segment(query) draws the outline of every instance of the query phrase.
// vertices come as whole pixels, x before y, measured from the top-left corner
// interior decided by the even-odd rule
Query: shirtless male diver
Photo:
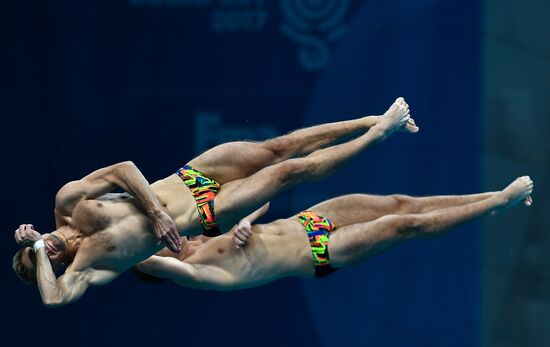
[[[158,240],[162,240],[173,251],[181,251],[179,235],[217,235],[220,230],[229,230],[244,217],[257,209],[281,191],[301,182],[324,177],[365,149],[396,131],[415,133],[418,129],[403,98],[398,98],[382,116],[368,116],[353,120],[320,125],[295,131],[289,134],[262,142],[232,142],[215,147],[194,159],[174,174],[150,185],[131,161],[100,169],[77,181],[69,182],[57,192],[55,205],[56,231],[41,236],[30,224],[21,225],[15,232],[16,242],[24,248],[14,255],[13,268],[21,279],[29,283],[37,283],[43,303],[49,307],[60,306],[78,300],[90,285],[105,285],[132,266],[144,260],[161,249]],[[129,194],[107,194],[118,187]],[[343,143],[335,144],[352,136],[358,137]]]
[[[183,286],[200,289],[221,290],[232,290],[258,286],[287,276],[313,277],[325,277],[338,268],[350,265],[372,256],[402,241],[415,238],[435,237],[442,234],[450,228],[478,217],[499,212],[523,201],[528,207],[532,202],[530,195],[533,189],[533,183],[527,175],[516,179],[502,191],[460,196],[413,197],[402,195],[378,196],[358,194],[346,195],[322,202],[292,217],[265,224],[249,225],[268,208],[261,209],[241,221],[232,232],[213,238],[198,237],[185,243],[182,251],[176,254],[166,249],[136,265],[137,270],[156,277],[170,279]],[[241,245],[235,248],[235,240]]]

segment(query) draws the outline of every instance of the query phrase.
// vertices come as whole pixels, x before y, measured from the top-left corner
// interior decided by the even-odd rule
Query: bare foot
[[[419,131],[419,127],[416,125],[415,121],[412,117],[410,118],[409,118],[406,124],[397,131],[412,133],[416,133]],[[410,114],[409,104],[404,100],[405,99],[401,97],[396,100],[396,102],[405,107],[409,110],[409,114]]]
[[[398,97],[395,101],[379,120],[378,124],[388,135],[396,131],[417,132],[418,128],[413,120],[410,116],[409,106],[402,97]]]
[[[529,176],[523,176],[516,179],[503,190],[499,194],[504,201],[503,205],[503,209],[511,207],[523,201],[526,206],[530,206],[533,202],[531,196],[530,196],[533,190],[534,185],[532,181]]]
[[[417,133],[419,131],[419,127],[416,124],[414,119],[413,118],[409,118],[406,124],[402,128],[398,129],[398,131],[403,132],[413,133]]]

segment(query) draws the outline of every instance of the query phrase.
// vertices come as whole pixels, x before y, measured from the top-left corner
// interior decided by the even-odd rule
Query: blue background
[[[128,273],[106,287],[91,288],[79,302],[53,311],[42,307],[37,289],[21,284],[8,266],[17,248],[11,234],[20,223],[33,223],[40,232],[54,230],[53,199],[60,186],[100,167],[124,160],[133,160],[151,182],[168,175],[207,146],[238,138],[260,139],[310,125],[384,112],[397,96],[405,96],[422,131],[416,136],[398,134],[355,159],[333,178],[299,187],[273,202],[273,207],[264,221],[287,216],[324,199],[346,193],[464,194],[480,191],[481,83],[481,5],[478,1],[396,0],[351,2],[339,24],[346,30],[335,40],[321,30],[305,29],[328,47],[327,63],[318,69],[299,60],[300,43],[283,33],[282,26],[294,22],[282,11],[283,1],[127,1],[0,1],[2,64],[1,120],[2,124],[4,201],[2,254],[4,297],[0,344],[4,346],[33,346],[45,339],[60,346],[131,345],[201,345],[288,346],[308,345],[341,346],[477,346],[480,320],[479,240],[474,223],[436,240],[411,242],[323,280],[286,279],[260,288],[226,293],[191,290],[167,283],[153,286],[141,284]],[[195,132],[204,114],[215,115],[217,124],[206,135]],[[266,22],[252,25],[242,18],[263,13]],[[331,1],[310,1],[312,7],[329,5]]]

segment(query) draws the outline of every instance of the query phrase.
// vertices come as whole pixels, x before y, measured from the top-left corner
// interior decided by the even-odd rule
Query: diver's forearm
[[[175,223],[172,219],[166,212],[162,210],[156,195],[146,179],[136,166],[131,161],[119,164],[112,176],[117,180],[116,184],[121,188],[132,194],[138,201],[145,214],[149,219],[153,226],[153,232],[158,240],[164,242],[169,249],[174,252],[181,251],[179,236]]]
[[[136,198],[146,214],[150,217],[156,216],[161,210],[160,204],[154,192],[150,186],[147,180],[136,166],[131,162],[125,162],[116,166],[113,175],[116,179],[115,184],[125,191],[131,194]]]
[[[58,286],[56,277],[46,252],[46,249],[43,247],[36,250],[37,272],[37,282],[41,296],[42,300],[45,305],[49,305],[58,301],[61,296],[60,294],[61,290]]]

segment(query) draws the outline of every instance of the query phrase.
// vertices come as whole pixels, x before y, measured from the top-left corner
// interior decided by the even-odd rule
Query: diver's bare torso
[[[147,218],[133,197],[126,193],[119,194],[111,193],[95,199],[80,201],[74,208],[69,224],[69,228],[78,230],[81,236],[81,242],[75,257],[67,271],[81,271],[87,268],[107,269],[119,272],[123,272],[134,264],[145,259],[159,250],[164,245],[159,245],[153,234],[152,227]],[[172,175],[151,185],[162,207],[175,222],[181,235],[188,235],[199,234],[201,230],[194,199],[188,189],[177,175]]]
[[[204,277],[212,272],[216,273],[215,279],[219,277],[219,271],[225,271],[232,280],[221,283],[213,279],[205,278],[195,284],[187,282],[186,286],[204,289],[227,290],[252,287],[271,282],[282,277],[292,276],[311,277],[314,273],[314,266],[307,236],[303,227],[296,217],[286,219],[281,219],[265,225],[258,224],[253,226],[253,235],[248,239],[247,244],[244,248],[236,248],[232,232],[204,241],[189,241],[184,250],[178,255],[165,250],[158,253],[159,255],[175,257],[196,268]]]
[[[189,188],[185,185],[180,177],[175,174],[173,174],[163,179],[157,181],[150,185],[163,208],[174,221],[178,230],[180,231],[180,235],[202,235],[202,228],[200,223],[195,200]]]
[[[232,232],[201,242],[188,242],[191,247],[200,243],[194,250],[171,255],[196,267],[227,272],[234,280],[234,285],[226,283],[218,286],[213,282],[209,289],[230,289],[250,287],[269,282],[282,277],[295,275],[305,277],[313,276],[314,270],[308,240],[302,225],[295,217],[279,220],[268,225],[255,225],[253,234],[245,248],[236,248],[232,238]],[[151,225],[133,197],[126,193],[121,194],[108,194],[96,199],[80,201],[75,208],[69,226],[80,231],[82,239],[77,253],[67,272],[80,271],[90,268],[106,269],[121,273],[159,251],[164,246],[159,244],[153,234]],[[195,235],[201,232],[194,197],[176,174],[150,184],[162,207],[175,222],[181,235]]]

